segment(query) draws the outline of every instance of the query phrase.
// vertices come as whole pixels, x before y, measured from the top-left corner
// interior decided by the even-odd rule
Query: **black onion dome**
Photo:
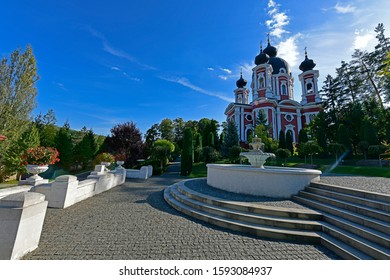
[[[279,57],[270,57],[269,62],[272,66],[273,71],[272,74],[278,74],[280,73],[280,69],[284,68],[285,69],[285,73],[289,74],[291,73],[289,65],[285,60]]]
[[[262,46],[260,46],[260,51],[259,56],[258,54],[255,58],[255,64],[258,65],[268,63],[269,59],[270,59],[269,55],[265,54],[262,49]]]
[[[242,71],[241,73],[239,81],[238,79],[236,83],[237,88],[243,88],[247,85],[247,81],[244,79],[243,79],[242,75]]]
[[[262,51],[266,54],[270,56],[268,57],[276,57],[277,53],[277,49],[273,46],[271,46],[270,42],[268,39],[268,44],[266,48]]]
[[[308,71],[313,69],[316,65],[312,59],[308,59],[307,54],[307,52],[305,48],[305,60],[300,64],[299,69],[303,72]]]

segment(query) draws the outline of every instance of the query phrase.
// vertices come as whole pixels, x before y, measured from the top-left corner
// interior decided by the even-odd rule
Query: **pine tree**
[[[224,134],[222,150],[223,155],[226,157],[228,156],[228,152],[230,147],[237,146],[239,145],[239,138],[236,126],[235,126],[234,122],[230,121],[227,124],[226,130]]]
[[[91,166],[92,161],[94,158],[97,151],[97,148],[95,140],[95,136],[92,130],[88,130],[80,142],[75,145],[74,150],[74,158],[73,156],[74,161],[81,165],[82,169],[86,169]]]
[[[70,131],[69,124],[65,123],[63,127],[60,128],[56,135],[55,140],[55,148],[58,150],[59,154],[60,162],[57,163],[57,165],[66,170],[70,170],[71,167],[73,163],[73,145],[71,136]]]
[[[290,152],[292,156],[294,153],[293,141],[292,132],[290,131],[289,130],[286,134],[286,150],[287,148]]]
[[[181,169],[180,174],[183,176],[188,176],[192,172],[193,154],[193,132],[191,128],[187,127],[184,131],[183,146],[181,158]]]
[[[299,136],[298,141],[299,144],[308,142],[308,137],[307,133],[305,129],[302,129],[299,131],[298,138]]]
[[[283,130],[280,130],[279,135],[278,149],[286,149],[286,139],[285,134]]]

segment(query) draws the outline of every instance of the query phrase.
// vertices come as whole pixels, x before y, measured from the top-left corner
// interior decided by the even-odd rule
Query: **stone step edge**
[[[330,214],[326,213],[324,216],[324,221],[336,227],[352,233],[363,238],[375,243],[385,248],[390,249],[390,236],[374,229],[368,228],[363,225],[358,224],[349,220]]]
[[[321,231],[321,223],[318,221],[299,219],[265,215],[247,212],[217,206],[201,202],[190,198],[180,192],[179,191],[176,186],[171,186],[170,189],[171,194],[175,199],[184,204],[192,208],[214,215],[224,218],[227,218],[241,222],[257,224],[269,226],[277,228],[302,230],[306,230]],[[267,222],[271,223],[275,223],[277,225],[268,225]]]
[[[299,196],[293,196],[293,199],[303,204],[308,205],[309,202],[310,207],[316,208],[321,213],[325,216],[329,213],[331,214],[353,222],[361,225],[371,229],[371,228],[386,234],[386,233],[390,231],[390,225],[382,221],[366,216],[333,206]],[[322,210],[323,207],[327,210]],[[310,205],[314,203],[314,206]],[[334,214],[335,211],[338,214]]]
[[[390,212],[390,203],[385,202],[361,197],[329,190],[315,187],[310,187],[310,186],[305,188],[306,192],[314,193],[318,195],[322,195],[328,197],[354,203],[378,210],[386,212]],[[316,193],[320,191],[320,194]],[[337,196],[337,198],[336,198],[332,196]],[[356,201],[354,202],[350,201],[352,200]]]
[[[321,240],[320,244],[333,252],[344,259],[349,260],[372,260],[373,258],[366,254],[360,251],[329,235],[325,233],[321,233]]]
[[[208,215],[203,215],[202,211],[192,211],[196,210],[183,204],[174,199],[170,193],[170,186],[164,190],[164,198],[167,203],[176,210],[189,216],[202,221],[208,223],[224,228],[240,232],[248,233],[256,236],[268,238],[276,240],[283,240],[298,241],[294,238],[280,238],[275,237],[272,233],[266,231],[246,230],[244,231],[240,228],[234,227],[234,228],[226,226],[225,224],[218,222],[219,218],[214,220],[212,216]],[[306,242],[310,244],[320,244],[329,249],[338,255],[343,258],[350,259],[373,259],[368,256],[352,247],[322,232],[312,232],[310,238],[300,236]]]
[[[217,206],[222,206],[231,209],[251,213],[263,214],[272,216],[276,216],[288,218],[308,219],[317,220],[321,220],[322,218],[321,214],[315,210],[309,209],[288,208],[273,206],[265,205],[261,205],[248,202],[242,202],[227,200],[215,197],[198,192],[191,189],[185,186],[185,183],[192,180],[200,180],[199,179],[190,179],[182,181],[176,183],[179,191],[185,195],[190,195],[192,199],[200,201],[209,204]]]
[[[272,239],[307,242],[309,243],[320,244],[320,236],[318,232],[310,231],[296,231],[292,230],[280,229],[264,226],[257,226],[251,225],[247,223],[234,221],[227,218],[216,217],[205,212],[195,209],[184,204],[174,199],[170,193],[170,189],[169,187],[164,190],[164,198],[166,202],[178,211],[197,219],[220,227],[240,232],[248,233],[256,236],[268,238]]]
[[[390,203],[390,195],[376,192],[366,191],[359,189],[357,189],[341,186],[326,183],[322,183],[321,181],[319,182],[311,182],[310,185],[314,187],[321,188],[321,187],[326,188],[337,189],[339,192],[356,196],[368,199],[383,201],[383,202]]]
[[[299,191],[299,195],[308,196],[314,200],[318,200],[322,202],[323,203],[331,205],[338,208],[353,212],[376,219],[380,220],[386,223],[390,223],[390,213],[367,207],[354,203],[344,201],[337,199],[332,198],[304,191]],[[343,208],[344,207],[339,207],[339,205],[346,205],[350,207],[356,208],[356,211]],[[331,203],[334,203],[338,205],[334,205]],[[363,214],[359,212],[367,213]],[[378,216],[378,218],[377,218],[373,216]]]
[[[324,232],[333,237],[354,248],[370,256],[375,259],[390,259],[390,251],[387,249],[377,244],[359,236],[355,234],[342,229],[334,225],[324,222],[323,225],[323,232]]]

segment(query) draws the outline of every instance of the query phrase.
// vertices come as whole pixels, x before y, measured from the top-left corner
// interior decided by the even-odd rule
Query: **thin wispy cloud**
[[[113,70],[118,71],[122,70],[118,67],[114,66],[110,68]]]
[[[87,31],[93,36],[97,38],[101,41],[103,48],[104,51],[112,55],[117,57],[122,58],[130,62],[134,63],[147,70],[157,70],[155,67],[139,62],[138,59],[126,52],[111,45],[104,35],[91,27],[87,27]]]
[[[279,9],[279,5],[275,1],[271,0],[269,0],[268,5],[268,14],[271,18],[265,22],[270,32],[270,35],[279,38],[281,38],[284,33],[289,33],[285,28],[289,23],[289,18],[286,14],[285,12],[280,12]]]
[[[352,4],[349,4],[344,6],[339,3],[336,3],[335,7],[334,5],[334,9],[336,10],[336,13],[343,14],[352,13],[356,11],[356,7],[351,5]]]
[[[208,67],[207,70],[212,71],[216,70],[215,69],[211,67]]]
[[[191,83],[187,78],[181,77],[162,77],[161,75],[160,79],[170,82],[179,84],[192,90],[206,95],[215,97],[228,102],[234,102],[234,99],[225,96],[220,93],[210,91],[202,88]]]
[[[233,73],[232,72],[230,69],[226,68],[220,68],[221,70],[229,74]]]
[[[53,84],[59,88],[64,91],[68,91],[66,87],[62,83],[53,81]]]
[[[219,75],[218,77],[223,80],[227,80],[228,78],[228,77],[223,75]]]

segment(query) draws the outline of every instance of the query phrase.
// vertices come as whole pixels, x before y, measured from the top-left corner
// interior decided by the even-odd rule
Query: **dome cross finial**
[[[262,45],[262,41],[260,41],[260,53],[264,52],[263,51]]]
[[[270,44],[270,32],[268,32],[267,35],[267,40],[269,46]]]
[[[305,51],[305,58],[307,58],[307,49],[306,45],[304,49]]]

